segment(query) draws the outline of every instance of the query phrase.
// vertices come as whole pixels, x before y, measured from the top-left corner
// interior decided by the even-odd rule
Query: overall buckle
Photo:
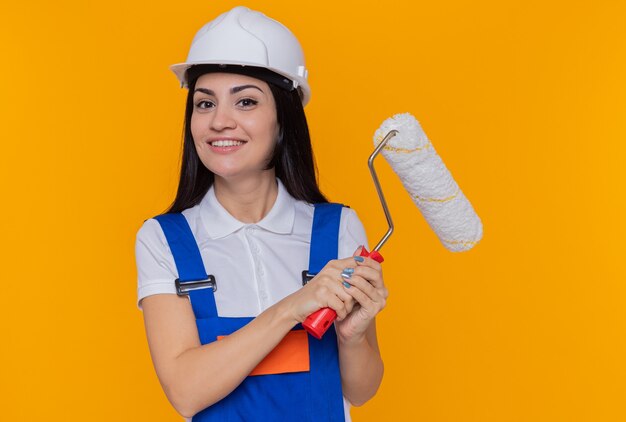
[[[316,274],[311,274],[307,271],[309,270],[303,270],[302,273],[302,285],[305,286],[308,282],[314,278]]]
[[[208,275],[208,278],[204,280],[181,282],[178,278],[175,280],[175,284],[177,295],[181,296],[188,295],[190,291],[205,288],[212,288],[214,293],[217,289],[216,278],[212,275]]]

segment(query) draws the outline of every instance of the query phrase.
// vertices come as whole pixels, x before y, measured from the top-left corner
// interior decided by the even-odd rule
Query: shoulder
[[[302,220],[309,224],[312,222],[315,210],[315,205],[299,200],[295,201],[296,220]],[[361,222],[355,210],[343,204],[341,214],[341,225],[347,228],[362,227]]]
[[[367,236],[364,227],[359,218],[355,210],[351,208],[343,207],[339,231],[339,258],[343,258],[351,256],[359,246],[364,246],[368,248]]]
[[[156,294],[175,294],[174,280],[178,277],[177,267],[165,234],[160,223],[156,218],[146,219],[136,233],[135,249],[138,289],[137,303],[141,309],[141,300],[145,297]],[[195,236],[198,229],[197,209],[193,207],[182,212]]]
[[[304,223],[310,225],[314,217],[315,211],[315,204],[308,203],[297,199],[294,203],[296,218],[296,222]],[[348,206],[341,204],[336,205],[342,205],[341,218],[341,224],[350,226],[350,227],[361,224],[356,212]]]
[[[342,223],[351,227],[358,226],[362,227],[362,224],[355,210],[347,206],[342,207],[342,212],[341,219]]]
[[[138,230],[136,234],[136,241],[149,245],[161,247],[169,249],[166,237],[160,222],[156,219],[160,216],[158,215],[144,221],[142,225]],[[184,216],[194,236],[198,236],[200,225],[200,218],[199,205],[183,210],[181,214]]]
[[[169,293],[175,293],[174,280],[177,274],[174,261],[167,241],[158,221],[152,217],[144,222],[137,232],[135,246],[135,254],[137,274],[137,305],[141,310],[141,300],[145,297],[156,294]]]
[[[344,205],[341,210],[340,223],[339,221],[338,258],[350,257],[359,246],[363,246],[368,247],[367,238],[364,227],[359,218],[355,210]],[[315,205],[302,201],[296,201],[296,229],[294,233],[303,234],[306,238],[310,237],[315,209]]]
[[[168,246],[166,238],[159,222],[155,218],[151,218],[144,221],[144,222],[138,230],[136,234],[136,244],[141,244],[146,246],[149,248],[153,247],[168,248]]]

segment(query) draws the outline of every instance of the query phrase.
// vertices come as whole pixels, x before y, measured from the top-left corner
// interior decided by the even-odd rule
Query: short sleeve
[[[148,296],[156,294],[176,294],[174,281],[177,277],[177,273],[173,257],[164,234],[159,223],[154,219],[150,219],[145,221],[137,233],[136,237],[135,250],[137,273],[138,278],[137,285],[137,305],[141,310],[141,300]]]
[[[351,257],[359,246],[364,246],[369,250],[366,234],[364,228],[355,211],[350,208],[344,207],[342,210],[339,232],[339,237],[338,258],[343,259],[341,258]]]

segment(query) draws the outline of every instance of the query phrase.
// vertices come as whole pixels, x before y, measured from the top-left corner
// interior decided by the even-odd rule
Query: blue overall
[[[196,422],[218,421],[222,422],[237,421],[345,421],[339,367],[336,331],[331,327],[320,341],[308,335],[310,371],[249,376],[226,397],[195,415],[191,421]],[[175,260],[180,284],[191,281],[204,280],[208,278],[196,241],[184,215],[177,213],[161,215],[154,218],[160,223]],[[339,226],[342,204],[315,204],[309,259],[309,274],[317,274],[329,260],[337,259]],[[206,344],[217,340],[217,336],[229,335],[250,322],[254,317],[220,317],[217,311],[213,288],[203,288],[189,291],[189,296],[195,317],[201,343]],[[218,280],[219,284],[236,280]],[[303,330],[299,323],[293,330]]]

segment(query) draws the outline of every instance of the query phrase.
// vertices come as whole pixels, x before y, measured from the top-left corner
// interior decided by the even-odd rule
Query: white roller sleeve
[[[381,152],[400,179],[432,229],[446,248],[454,252],[469,250],[481,239],[483,230],[481,221],[468,200],[462,192],[423,131],[418,121],[409,113],[396,115],[386,120],[375,133],[374,142],[377,147],[390,130],[396,129],[399,133],[390,139]]]

